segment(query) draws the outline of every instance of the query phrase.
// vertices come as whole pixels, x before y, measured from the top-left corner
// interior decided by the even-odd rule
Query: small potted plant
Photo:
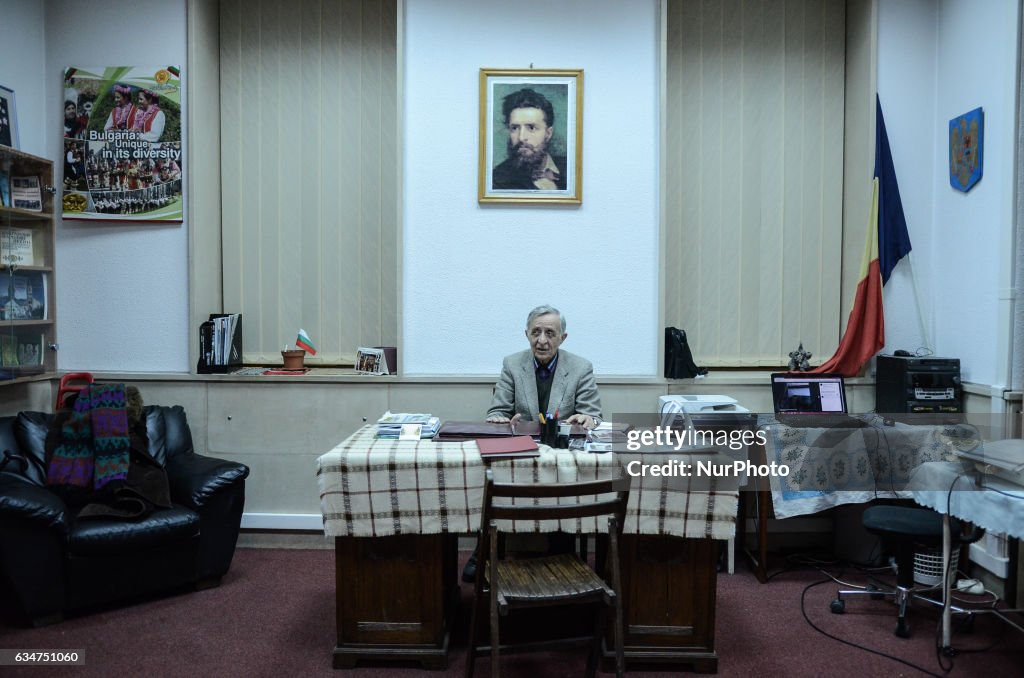
[[[282,351],[283,365],[283,370],[304,370],[304,357],[307,352],[311,355],[316,355],[316,350],[314,344],[304,329],[300,329],[297,337],[295,341],[296,348],[290,350],[287,345]]]

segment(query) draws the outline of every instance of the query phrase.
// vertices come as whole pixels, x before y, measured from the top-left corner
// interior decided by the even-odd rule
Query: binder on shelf
[[[199,357],[197,363],[197,372],[201,374],[224,374],[242,365],[242,329],[241,314],[210,314],[209,320],[202,323],[199,328]]]

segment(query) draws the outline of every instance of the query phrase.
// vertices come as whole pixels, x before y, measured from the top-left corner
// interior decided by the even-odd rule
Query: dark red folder
[[[502,438],[485,438],[475,440],[482,458],[507,457],[530,457],[539,456],[538,444],[529,436],[522,435]]]

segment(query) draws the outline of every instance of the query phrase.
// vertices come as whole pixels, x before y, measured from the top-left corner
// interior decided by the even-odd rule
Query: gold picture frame
[[[478,201],[482,203],[543,204],[582,204],[583,69],[506,69],[480,68],[480,111]]]

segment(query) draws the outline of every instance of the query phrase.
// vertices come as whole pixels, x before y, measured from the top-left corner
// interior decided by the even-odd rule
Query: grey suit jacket
[[[591,363],[585,359],[560,349],[548,405],[548,412],[553,414],[557,408],[560,420],[577,413],[597,417],[602,417],[600,398]],[[528,349],[504,358],[501,374],[495,388],[491,404],[486,416],[499,415],[510,417],[519,412],[524,420],[537,419],[539,409],[533,353]]]

